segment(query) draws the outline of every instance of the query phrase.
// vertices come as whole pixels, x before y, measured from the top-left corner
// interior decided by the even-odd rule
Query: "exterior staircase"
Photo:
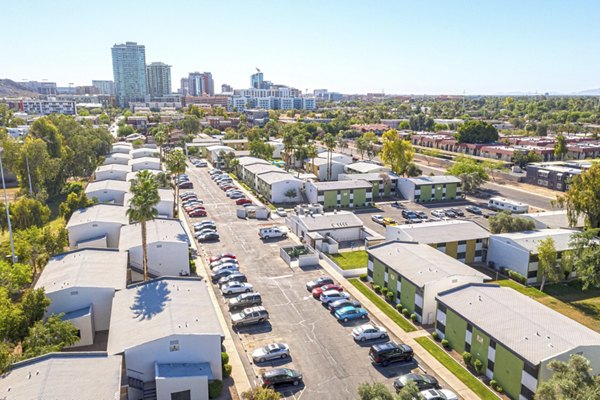
[[[155,400],[157,399],[156,388],[156,384],[155,380],[150,382],[145,382],[143,386],[143,399],[146,400]]]

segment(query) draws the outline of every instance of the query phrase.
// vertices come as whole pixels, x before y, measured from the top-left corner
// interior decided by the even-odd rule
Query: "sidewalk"
[[[229,356],[229,363],[232,367],[231,377],[234,383],[235,390],[237,393],[237,397],[232,395],[232,399],[240,398],[240,394],[253,388],[251,385],[240,357],[236,348],[227,323],[221,311],[214,287],[210,282],[209,269],[206,263],[206,254],[204,250],[199,249],[192,233],[186,220],[185,213],[180,206],[179,211],[179,215],[191,243],[191,247],[196,251],[197,256],[195,260],[196,264],[196,269],[197,275],[202,277],[207,284],[209,295],[217,312],[216,313],[225,337],[223,344]]]

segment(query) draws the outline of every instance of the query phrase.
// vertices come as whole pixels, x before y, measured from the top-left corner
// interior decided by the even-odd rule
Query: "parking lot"
[[[233,336],[239,338],[236,344],[251,382],[258,383],[257,377],[264,369],[281,366],[299,370],[303,375],[303,385],[280,388],[280,392],[287,398],[324,399],[355,399],[357,386],[363,382],[381,381],[392,387],[393,378],[418,367],[418,362],[393,364],[385,368],[374,367],[371,363],[368,354],[370,343],[363,346],[356,344],[350,335],[352,328],[365,322],[341,324],[305,289],[306,282],[324,274],[320,268],[301,269],[288,267],[279,255],[279,246],[294,243],[289,239],[285,239],[263,243],[258,236],[258,228],[276,224],[272,221],[245,220],[237,218],[235,202],[227,197],[210,178],[206,168],[190,167],[188,173],[198,197],[203,200],[208,214],[208,218],[192,218],[189,223],[208,219],[215,220],[220,237],[219,241],[199,245],[199,256],[206,258],[224,252],[234,252],[239,259],[240,271],[246,274],[255,291],[261,293],[264,307],[269,311],[270,319],[267,324],[251,326],[232,331]],[[291,357],[284,360],[256,365],[251,361],[250,354],[254,349],[273,342],[284,342],[290,346]],[[219,295],[220,306],[227,321],[231,321],[224,299]],[[198,268],[205,268],[198,263]]]

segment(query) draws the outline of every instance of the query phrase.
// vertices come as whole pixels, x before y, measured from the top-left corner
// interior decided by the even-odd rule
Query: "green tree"
[[[461,181],[461,189],[463,193],[467,194],[471,194],[477,191],[485,181],[481,177],[479,173],[475,172],[469,173],[463,173],[458,176]]]
[[[565,136],[561,134],[559,134],[556,138],[556,142],[554,148],[554,153],[555,157],[559,160],[563,160],[564,156],[566,156],[568,152],[567,142]]]
[[[289,168],[291,161],[291,155],[294,149],[295,143],[295,138],[294,136],[295,132],[289,130],[284,132],[283,137],[283,141],[285,157],[286,166],[286,170],[289,170]]]
[[[96,203],[93,199],[89,199],[83,191],[79,193],[69,193],[65,201],[60,204],[59,208],[59,212],[62,217],[67,221],[68,221],[74,212],[79,209],[86,208]]]
[[[42,320],[47,309],[51,303],[50,299],[46,296],[43,288],[36,289],[31,289],[26,291],[23,296],[19,305],[22,311],[23,323],[26,328],[33,326],[38,321]]]
[[[568,254],[567,260],[563,260],[563,262],[567,261],[571,263],[573,268],[576,273],[578,278],[582,283],[584,290],[590,287],[600,287],[600,242],[597,240],[600,235],[600,228],[595,228],[573,235],[570,245],[572,249]]]
[[[489,123],[478,120],[468,120],[459,127],[456,137],[458,143],[478,143],[476,144],[491,143],[497,141],[499,137],[497,129]]]
[[[329,133],[328,132],[323,139],[323,143],[324,143],[327,149],[327,159],[328,163],[327,168],[327,180],[331,180],[332,178],[332,155],[337,143],[336,137]]]
[[[377,135],[373,132],[369,131],[369,132],[364,133],[362,137],[365,143],[365,148],[367,155],[368,159],[371,160],[376,154],[376,150],[375,145],[378,143],[379,139]]]
[[[364,155],[368,148],[368,144],[363,135],[355,139],[355,146],[362,159],[364,158]]]
[[[110,124],[110,118],[106,113],[102,113],[98,118],[100,124],[104,124],[106,125]]]
[[[535,229],[535,224],[533,220],[527,219],[522,217],[518,217],[506,212],[500,212],[495,215],[489,218],[489,225],[491,233],[495,234],[506,233],[518,232],[531,230]]]
[[[174,178],[178,175],[185,173],[186,169],[186,157],[182,150],[177,149],[168,153],[165,164],[169,173]],[[174,200],[174,207],[173,216],[177,215],[179,194],[179,189],[178,185],[175,185]]]
[[[6,342],[0,342],[0,374],[7,372],[15,357],[13,354],[13,348],[10,343]]]
[[[470,174],[474,173],[478,174],[483,181],[487,181],[489,178],[487,174],[484,166],[473,159],[468,157],[464,157],[456,157],[455,161],[450,168],[447,169],[446,175],[460,176],[462,174]]]
[[[394,395],[390,391],[387,386],[379,382],[369,384],[371,383],[362,383],[358,388],[358,395],[360,400],[394,400]]]
[[[200,125],[199,118],[193,115],[186,115],[181,122],[181,127],[185,134],[188,135],[194,135],[198,133],[200,129]]]
[[[31,126],[29,133],[33,138],[41,139],[47,144],[49,156],[56,158],[60,158],[62,154],[63,138],[58,129],[49,117],[40,117]]]
[[[160,200],[158,189],[158,183],[151,172],[144,170],[138,173],[136,178],[131,183],[130,191],[133,195],[129,202],[127,213],[131,222],[135,221],[140,223],[141,227],[143,262],[143,269],[144,281],[148,280],[147,242],[147,221],[155,219],[158,215],[158,211],[156,207]]]
[[[412,144],[408,141],[400,138],[397,131],[392,129],[385,132],[382,137],[383,147],[380,153],[380,157],[383,162],[390,167],[393,172],[399,175],[405,175],[409,166],[413,161],[414,155],[414,150]]]
[[[556,203],[562,207],[566,206],[570,225],[573,226],[577,223],[578,218],[583,215],[585,219],[586,226],[589,228],[600,228],[600,164],[596,163],[579,175],[573,177],[568,189],[564,195],[557,196]]]
[[[414,162],[410,162],[412,163],[409,163],[404,174],[408,177],[417,177],[422,175],[422,171]]]
[[[135,133],[135,129],[132,126],[128,125],[125,124],[125,125],[120,126],[117,131],[117,135],[120,137],[126,137]]]
[[[29,329],[29,333],[23,342],[23,346],[24,356],[28,358],[36,357],[51,352],[56,352],[60,351],[65,347],[75,344],[79,339],[77,333],[77,329],[71,322],[61,320],[62,314],[50,316],[45,322],[39,320]]]
[[[17,201],[9,206],[10,211],[11,221],[14,229],[26,229],[32,226],[40,227],[46,224],[49,220],[51,213],[49,207],[41,203],[40,201],[26,197],[22,197]]]
[[[548,364],[548,368],[553,372],[552,376],[541,384],[538,388],[535,395],[535,400],[571,400],[575,399],[600,400],[600,376],[592,376],[590,362],[582,355],[575,354],[570,356],[568,362],[564,362],[559,360],[553,360]]]
[[[284,192],[284,196],[288,198],[290,201],[291,202],[298,194],[296,189],[295,188],[291,188]]]
[[[154,133],[153,137],[155,142],[159,147],[159,155],[162,162],[163,159],[163,147],[169,140],[169,136],[168,131],[164,129],[160,126]]]
[[[0,285],[8,290],[10,295],[15,296],[25,287],[29,285],[32,281],[32,271],[29,265],[18,263],[13,264],[4,260],[0,260]]]
[[[555,243],[552,237],[545,238],[539,242],[537,247],[538,255],[538,275],[541,274],[542,276],[540,291],[543,291],[546,281],[553,283],[558,282],[564,277],[562,267],[558,261],[556,248],[555,247]]]
[[[413,381],[409,382],[399,391],[395,397],[395,400],[414,400],[419,398],[419,390],[417,386]]]
[[[256,387],[250,390],[243,392],[241,396],[243,400],[277,400],[281,399],[281,394],[275,390],[268,388]]]
[[[513,152],[512,158],[512,162],[523,170],[529,163],[539,162],[541,161],[541,157],[533,152],[533,149],[528,152],[518,150]]]

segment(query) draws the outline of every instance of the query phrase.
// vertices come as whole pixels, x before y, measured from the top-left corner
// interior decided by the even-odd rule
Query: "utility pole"
[[[9,233],[9,238],[11,247],[12,261],[13,265],[17,260],[15,253],[13,235],[10,217],[8,200],[5,183],[5,179],[3,171],[3,167],[1,155],[3,150],[4,149],[0,148],[0,173],[2,176],[2,184],[4,195],[5,206],[7,217],[7,221]]]

